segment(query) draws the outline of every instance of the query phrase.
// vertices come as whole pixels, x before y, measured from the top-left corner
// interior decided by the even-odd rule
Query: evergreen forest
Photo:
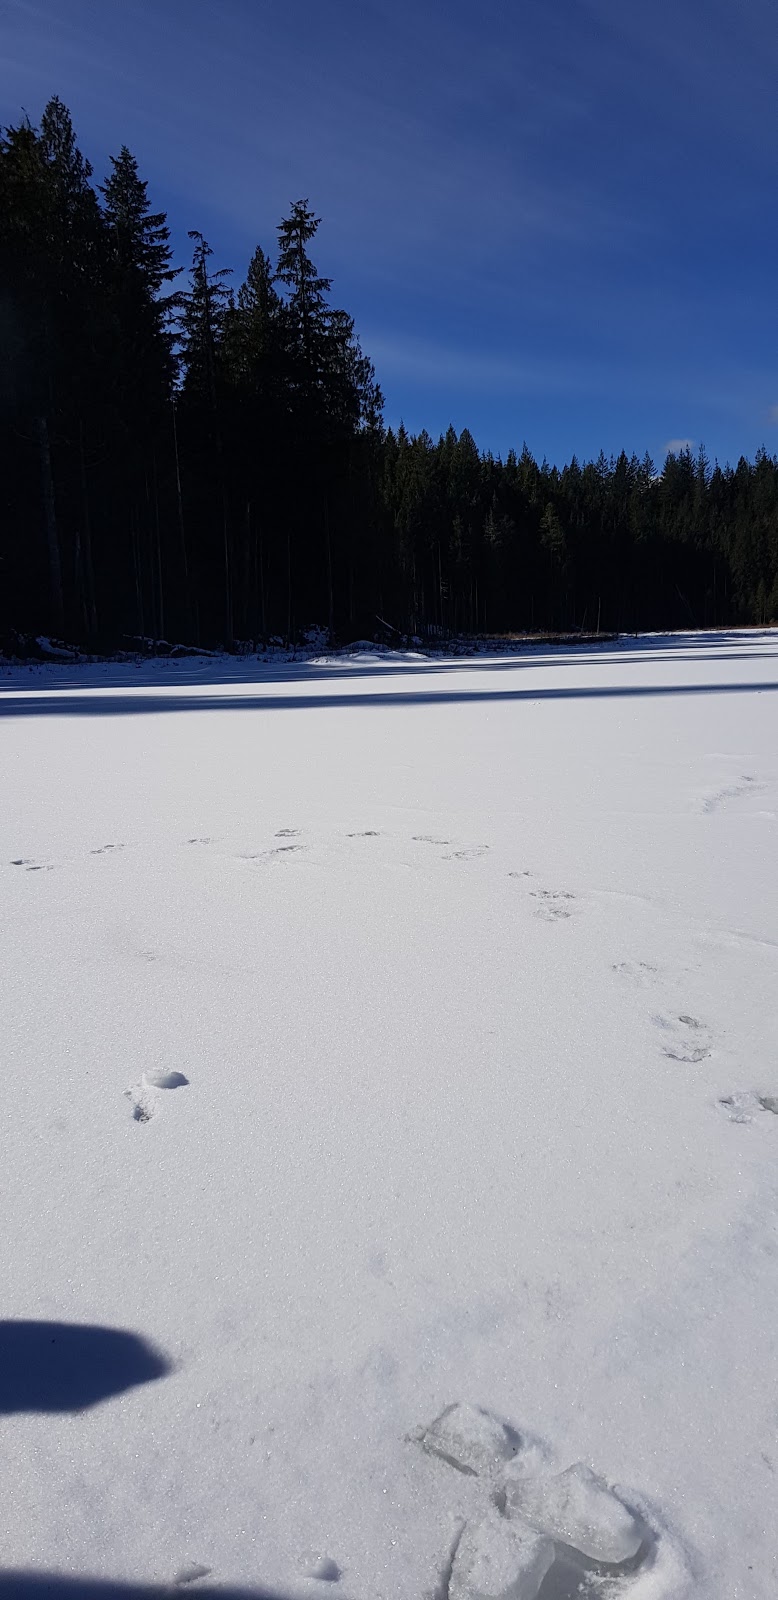
[[[0,649],[22,635],[70,640],[96,652],[139,638],[234,649],[296,639],[314,623],[338,638],[631,630],[761,624],[778,619],[778,459],[766,452],[722,466],[686,449],[657,464],[647,455],[569,462],[561,469],[519,447],[503,460],[480,451],[467,429],[437,438],[385,426],[379,379],[348,314],[317,267],[319,219],[306,200],[298,201],[254,253],[239,284],[201,233],[192,230],[189,275],[174,262],[166,216],[154,208],[131,151],[122,147],[99,182],[78,146],[67,107],[52,98],[36,127],[25,119],[0,137]]]

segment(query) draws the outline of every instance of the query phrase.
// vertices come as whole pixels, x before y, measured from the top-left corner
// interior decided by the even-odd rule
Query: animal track
[[[411,1437],[429,1454],[483,1484],[481,1513],[458,1526],[441,1565],[435,1600],[558,1600],[571,1600],[580,1595],[629,1598],[630,1592],[647,1592],[643,1581],[648,1575],[653,1600],[672,1600],[683,1592],[688,1574],[682,1555],[664,1531],[651,1527],[640,1512],[581,1461],[554,1475],[550,1471],[551,1452],[545,1444],[482,1409],[455,1403]]]
[[[414,842],[422,842],[438,846],[444,847],[452,845],[453,841],[429,835],[413,835]]]
[[[188,844],[193,845],[206,846],[212,843],[211,837],[192,837],[187,840]]]
[[[670,1058],[677,1061],[697,1064],[711,1055],[710,1039],[703,1023],[693,1015],[683,1013],[670,1018],[659,1015],[652,1018],[654,1025],[667,1036],[662,1052]]]
[[[348,833],[347,838],[370,838],[379,836],[379,830],[363,830],[361,831]]]
[[[556,920],[569,918],[572,914],[572,906],[575,902],[576,898],[574,894],[568,891],[537,890],[530,892],[533,898],[539,901],[535,914],[545,920]]]
[[[489,846],[485,844],[480,846],[469,847],[453,850],[443,858],[448,860],[455,859],[467,860],[481,857],[488,851]]]
[[[37,862],[30,858],[18,858],[11,861],[12,865],[25,868],[28,871],[54,870],[54,865],[50,863],[43,863]]]
[[[148,1123],[159,1111],[159,1091],[188,1086],[189,1082],[185,1075],[177,1071],[159,1071],[142,1075],[140,1082],[124,1091],[125,1096],[130,1100],[133,1120],[140,1123]]]
[[[99,855],[116,851],[120,851],[126,847],[122,844],[108,843],[100,847],[99,847],[90,851],[90,855]]]
[[[301,831],[302,830],[289,828],[282,828],[276,832],[275,838],[294,837],[298,837]]]
[[[761,1095],[752,1090],[718,1098],[717,1105],[732,1122],[742,1124],[751,1123],[762,1111],[778,1116],[778,1095]]]

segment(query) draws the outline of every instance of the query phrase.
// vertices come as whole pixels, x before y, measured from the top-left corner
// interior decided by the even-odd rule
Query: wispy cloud
[[[506,396],[510,394],[582,395],[607,392],[612,381],[609,373],[590,362],[576,363],[521,355],[505,356],[487,351],[478,351],[453,343],[442,343],[420,337],[389,335],[367,329],[362,332],[361,342],[384,378],[409,380],[423,388]]]
[[[672,438],[667,441],[663,447],[664,453],[676,455],[686,450],[694,448],[696,441],[691,438]]]

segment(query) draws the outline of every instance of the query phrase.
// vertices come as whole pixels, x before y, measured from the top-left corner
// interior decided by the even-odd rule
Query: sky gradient
[[[110,155],[126,142],[137,157],[154,205],[167,210],[180,263],[191,257],[187,228],[202,230],[214,248],[214,265],[234,267],[237,288],[255,244],[274,251],[276,224],[292,200],[306,195],[323,219],[314,259],[334,281],[334,299],[351,312],[386,393],[386,421],[437,434],[449,424],[470,428],[480,446],[502,454],[526,440],[535,454],[559,462],[627,449],[661,458],[670,443],[688,440],[723,461],[778,447],[778,221],[776,212],[778,11],[774,0],[485,0],[394,0],[207,0],[0,0],[0,121],[38,120],[47,97],[58,93],[71,109],[80,143],[101,181]]]

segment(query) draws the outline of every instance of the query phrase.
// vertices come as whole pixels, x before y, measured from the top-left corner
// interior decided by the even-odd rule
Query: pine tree
[[[209,270],[208,263],[213,250],[199,231],[190,229],[189,237],[195,241],[189,294],[182,296],[183,359],[185,371],[183,395],[190,412],[190,429],[196,413],[195,436],[199,433],[205,452],[199,463],[199,471],[208,473],[218,501],[222,534],[221,545],[224,590],[223,641],[228,647],[234,636],[234,615],[232,539],[223,419],[225,333],[234,302],[224,280],[230,275],[230,269]]]
[[[288,315],[281,297],[275,287],[275,275],[269,258],[258,245],[248,266],[245,282],[239,288],[236,304],[226,322],[225,333],[225,359],[231,381],[256,397],[268,397],[272,391],[277,397],[279,386],[283,381],[283,370],[288,340]]]
[[[327,364],[326,354],[330,324],[330,314],[327,300],[331,287],[331,279],[320,276],[307,251],[307,246],[315,236],[321,219],[314,216],[305,199],[293,204],[290,214],[278,227],[279,252],[276,279],[290,290],[287,305],[297,354],[302,370],[303,382],[309,387],[320,383]]]
[[[169,242],[170,235],[165,212],[151,213],[147,192],[147,183],[140,178],[136,160],[126,146],[122,146],[118,157],[110,157],[112,170],[101,188],[104,199],[104,216],[110,232],[113,254],[119,271],[138,280],[149,302],[155,302],[163,285],[174,280],[178,270],[172,267],[172,253]]]
[[[184,390],[203,397],[215,414],[218,402],[220,356],[229,312],[232,305],[230,293],[224,280],[231,275],[231,269],[209,270],[208,262],[214,251],[198,230],[190,230],[189,237],[195,241],[190,278],[191,284],[189,293],[181,297],[182,308],[183,358],[185,373]]]
[[[144,589],[139,574],[144,565],[140,547],[145,540],[149,554],[147,594],[138,593],[136,625],[141,630],[146,608],[158,636],[165,632],[164,568],[172,562],[179,620],[187,632],[191,632],[191,597],[189,593],[189,565],[180,497],[178,502],[177,533],[167,563],[163,558],[158,461],[169,457],[172,426],[171,404],[175,371],[173,314],[178,297],[160,292],[176,278],[165,213],[151,211],[146,182],[140,178],[136,160],[124,145],[117,157],[111,157],[111,171],[101,187],[107,244],[112,312],[115,320],[115,342],[112,360],[114,384],[113,477],[121,485],[124,504],[117,508],[117,521],[129,522],[127,537],[137,590]]]

